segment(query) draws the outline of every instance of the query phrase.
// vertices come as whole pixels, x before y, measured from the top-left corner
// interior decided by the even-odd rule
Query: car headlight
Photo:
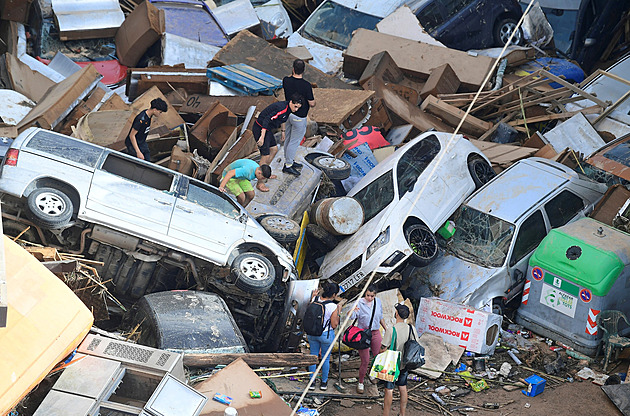
[[[278,28],[282,27],[282,25],[284,25],[286,21],[282,13],[277,13],[271,18],[270,23],[273,25]]]
[[[380,248],[389,242],[390,236],[390,225],[385,229],[387,230],[382,231],[376,239],[371,243],[366,252],[366,260],[370,258],[372,254],[376,252]]]

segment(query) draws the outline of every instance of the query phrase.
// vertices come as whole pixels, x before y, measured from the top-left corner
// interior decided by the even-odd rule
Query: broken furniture
[[[615,361],[618,356],[619,348],[624,348],[630,346],[630,338],[621,336],[619,334],[619,322],[622,318],[626,325],[630,325],[626,316],[623,312],[616,310],[602,310],[597,316],[597,327],[603,330],[602,339],[605,354],[603,371],[606,372],[611,353],[615,351]]]
[[[295,56],[273,45],[248,31],[241,31],[215,55],[210,64],[211,67],[244,63],[275,77],[281,79],[290,73]],[[307,63],[305,73],[306,79],[320,88],[357,89],[334,76],[326,74]]]
[[[58,27],[60,40],[64,41],[76,39],[87,39],[113,37],[125,19],[118,0],[101,0],[83,1],[79,2],[75,0],[51,0],[53,10]]]
[[[143,1],[128,15],[116,33],[115,38],[117,56],[121,63],[129,67],[134,67],[149,47],[159,40],[162,34],[165,30],[165,20],[164,11],[157,8],[148,1]]]
[[[34,414],[34,416],[56,415],[91,416],[112,412],[123,415],[172,416],[197,416],[207,401],[207,397],[186,385],[181,354],[147,347],[90,334],[79,347],[69,366],[65,369]]]
[[[204,69],[196,69],[186,68],[182,65],[172,66],[154,66],[147,68],[129,68],[127,72],[126,88],[125,92],[129,99],[133,100],[155,85],[163,94],[167,94],[175,89],[184,88],[188,94],[208,94],[208,84]]]
[[[241,64],[228,65],[217,67],[208,68],[206,74],[210,81],[215,81],[227,87],[248,95],[271,95],[282,87],[282,80],[254,68],[248,65],[240,63]]]

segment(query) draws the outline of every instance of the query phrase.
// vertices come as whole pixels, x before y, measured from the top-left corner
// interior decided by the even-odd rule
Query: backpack
[[[424,357],[425,351],[424,347],[419,344],[415,338],[415,335],[410,324],[409,325],[409,335],[407,340],[404,345],[402,357],[402,367],[405,371],[412,370],[416,369],[424,365],[425,361]]]
[[[330,321],[324,323],[324,320],[326,305],[333,302],[332,300],[324,301],[320,301],[318,296],[315,300],[308,305],[303,318],[302,327],[307,335],[316,336],[321,336],[327,326],[330,327]]]

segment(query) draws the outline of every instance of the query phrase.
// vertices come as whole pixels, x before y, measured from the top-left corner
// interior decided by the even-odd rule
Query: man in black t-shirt
[[[151,117],[167,111],[167,103],[159,97],[151,101],[150,109],[141,111],[134,119],[132,126],[129,133],[126,138],[125,142],[128,154],[147,161],[150,161],[150,154],[146,139],[151,123]]]
[[[282,130],[282,138],[284,142],[285,164],[283,168],[283,172],[299,176],[300,172],[296,169],[301,167],[301,164],[294,162],[295,154],[300,143],[306,132],[307,122],[307,115],[310,107],[314,107],[316,103],[314,99],[312,87],[310,83],[302,78],[305,68],[304,60],[296,59],[293,63],[293,67],[292,76],[284,77],[283,82],[284,95],[288,98],[297,93],[304,97],[304,101],[301,107],[294,113],[290,114],[286,124],[286,132]]]

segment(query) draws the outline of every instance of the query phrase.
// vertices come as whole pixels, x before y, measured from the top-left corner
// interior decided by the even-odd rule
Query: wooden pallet
[[[274,92],[282,87],[282,80],[244,64],[240,64],[228,65],[219,67],[207,68],[207,77],[212,81],[218,82],[228,87],[250,95],[272,95]]]

